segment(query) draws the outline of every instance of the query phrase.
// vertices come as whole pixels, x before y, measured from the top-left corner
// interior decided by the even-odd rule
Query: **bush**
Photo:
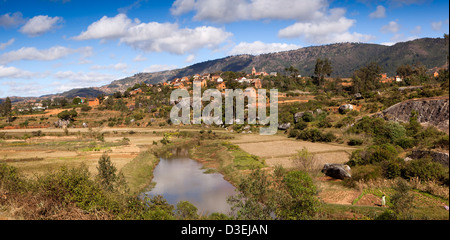
[[[416,144],[416,140],[410,137],[401,137],[395,141],[395,144],[403,148],[404,149],[408,149],[414,147]]]
[[[429,158],[424,158],[420,159],[414,160],[408,162],[404,171],[404,177],[408,179],[412,178],[417,177],[422,181],[438,181],[445,184],[447,180],[448,182],[449,169],[444,167],[440,163],[434,162]]]
[[[302,115],[302,120],[305,122],[310,122],[314,121],[314,118],[312,113],[310,112],[305,112],[303,116]]]
[[[362,180],[366,181],[378,179],[382,177],[382,169],[380,166],[370,165],[366,165],[362,166],[357,166],[352,168],[352,181],[356,182]]]
[[[184,220],[194,220],[199,218],[199,217],[197,213],[197,207],[196,207],[191,203],[187,201],[181,201],[177,204],[175,214],[179,219]]]
[[[314,216],[318,208],[319,202],[316,196],[317,190],[311,178],[307,173],[300,171],[294,171],[287,173],[283,180],[283,182],[288,192],[292,199],[286,202],[284,207],[279,213],[280,217],[284,219],[296,220],[300,220],[309,219]]]
[[[351,138],[348,142],[347,144],[350,146],[359,146],[363,144],[363,140],[361,139]]]
[[[380,145],[373,145],[368,147],[364,150],[357,150],[353,152],[348,163],[346,163],[350,166],[373,164],[384,162],[391,162],[397,158],[398,153],[395,147],[390,144],[384,144]]]
[[[333,133],[329,132],[325,134],[315,128],[311,129],[308,129],[300,132],[297,137],[299,139],[314,142],[331,142],[335,140],[337,138],[336,137]]]
[[[307,128],[308,126],[308,124],[307,123],[303,121],[300,121],[294,125],[294,129],[303,130]]]
[[[82,113],[83,112],[87,112],[93,109],[92,108],[92,107],[87,105],[83,105],[81,108]]]

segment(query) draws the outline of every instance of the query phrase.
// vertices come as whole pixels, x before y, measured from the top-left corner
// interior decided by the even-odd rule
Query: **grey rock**
[[[348,165],[338,164],[330,164],[326,163],[321,171],[321,172],[330,177],[338,179],[342,179],[351,178],[351,169]]]
[[[282,130],[286,130],[290,128],[291,124],[289,123],[282,123],[284,124],[279,124],[278,129]]]
[[[338,110],[340,114],[341,112],[341,114],[344,113],[346,111],[350,111],[354,109],[354,106],[350,104],[347,104],[340,106]]]
[[[400,122],[409,122],[411,116],[413,111],[417,112],[417,119],[419,123],[426,125],[431,125],[449,134],[449,97],[438,97],[436,98],[426,98],[409,100],[396,104],[375,115],[381,117],[387,120],[395,121]]]

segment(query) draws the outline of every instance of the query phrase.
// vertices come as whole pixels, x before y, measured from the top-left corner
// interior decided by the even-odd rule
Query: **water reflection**
[[[161,158],[160,162],[154,171],[154,178],[153,180],[156,184],[153,189],[145,194],[150,196],[161,195],[171,204],[175,205],[180,201],[188,201],[194,204],[198,209],[198,214],[206,214],[214,212],[219,212],[227,214],[230,212],[230,207],[225,200],[230,196],[235,194],[234,187],[228,182],[224,180],[222,175],[218,173],[205,174],[201,164],[193,160],[188,158],[187,150],[180,149],[176,149],[172,152],[173,156],[169,158]]]

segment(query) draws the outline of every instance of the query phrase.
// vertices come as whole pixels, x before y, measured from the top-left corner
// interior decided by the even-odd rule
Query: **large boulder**
[[[279,124],[278,129],[282,130],[286,130],[290,128],[291,124],[289,123],[281,123],[283,124]]]
[[[338,164],[327,164],[329,163],[325,164],[321,172],[330,177],[338,179],[342,179],[351,178],[351,169],[348,165]]]
[[[313,114],[313,112],[311,111],[308,111],[304,112],[299,112],[294,114],[294,119],[295,123],[297,123],[302,120],[304,115],[306,114],[304,113],[309,113]]]
[[[354,106],[350,104],[347,104],[340,106],[338,110],[340,114],[341,113],[342,114],[346,112],[346,111],[350,111],[354,109]]]

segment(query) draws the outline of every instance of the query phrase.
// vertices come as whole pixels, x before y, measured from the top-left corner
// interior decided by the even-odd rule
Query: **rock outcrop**
[[[338,164],[330,164],[326,163],[321,171],[321,172],[330,177],[338,179],[342,179],[351,178],[351,169],[348,165]]]
[[[413,110],[419,114],[417,115],[419,123],[426,125],[431,125],[449,134],[449,97],[435,97],[431,98],[416,99],[405,101],[394,105],[388,108],[382,112],[377,114],[377,116],[382,117],[387,120],[392,121],[409,122]]]
[[[413,150],[411,154],[410,153],[409,158],[414,159],[420,159],[425,157],[429,157],[435,162],[441,163],[443,165],[447,167],[449,167],[449,154],[440,152],[423,150]]]

